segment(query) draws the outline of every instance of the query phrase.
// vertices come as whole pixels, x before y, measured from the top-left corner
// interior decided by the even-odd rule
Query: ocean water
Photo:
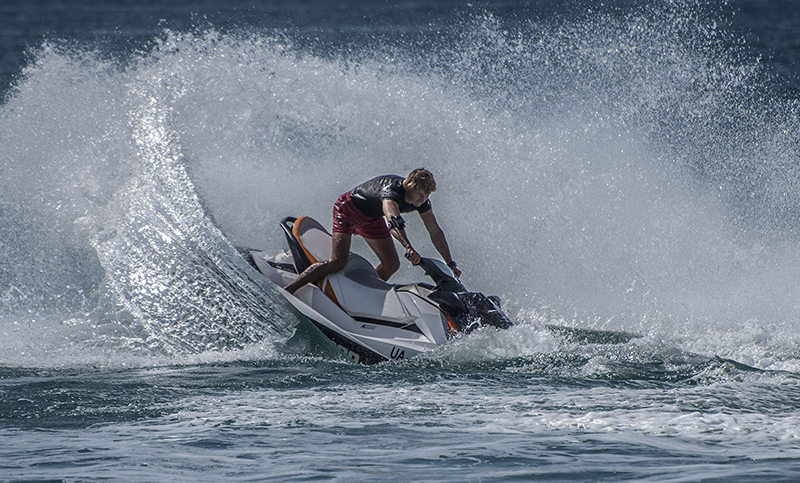
[[[185,2],[11,1],[0,5],[0,261],[0,481],[797,481],[800,476],[800,57],[800,10],[793,1],[429,2]],[[508,331],[483,330],[415,359],[371,366],[352,365],[327,344],[236,251],[237,246],[282,250],[281,217],[311,215],[327,224],[334,198],[372,175],[407,172],[421,165],[433,170],[439,185],[431,200],[469,289],[499,296],[516,325]],[[420,221],[411,217],[407,227],[418,251],[433,253]],[[403,266],[394,281],[420,280],[416,267]],[[375,261],[362,240],[352,248]]]

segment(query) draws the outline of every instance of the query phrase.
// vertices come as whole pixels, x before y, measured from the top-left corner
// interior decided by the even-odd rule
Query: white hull
[[[406,359],[438,347],[449,339],[447,320],[442,317],[438,308],[420,296],[420,292],[431,291],[423,286],[413,285],[392,287],[395,296],[403,302],[404,307],[411,307],[416,313],[403,314],[405,320],[387,317],[379,318],[380,314],[355,318],[347,313],[315,284],[308,284],[300,289],[293,295],[281,289],[279,290],[289,302],[342,350],[352,361],[366,363]],[[270,265],[267,261],[274,261],[276,257],[264,252],[250,251],[260,272],[281,288],[296,278],[296,274],[280,270]]]
[[[441,261],[424,258],[421,264],[437,285],[426,284],[394,285],[382,281],[370,263],[359,255],[351,252],[347,267],[315,283],[309,284],[291,294],[281,289],[283,296],[351,359],[364,364],[406,359],[441,346],[460,332],[466,333],[484,324],[506,329],[511,323],[500,308],[497,299],[478,293],[468,292]],[[298,219],[288,218],[281,221],[291,252],[271,253],[254,250],[247,251],[255,267],[278,287],[284,287],[296,279],[297,273],[319,260],[330,259],[331,237],[319,223],[307,217]]]

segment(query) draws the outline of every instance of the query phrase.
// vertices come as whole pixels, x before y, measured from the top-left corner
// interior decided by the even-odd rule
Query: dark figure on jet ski
[[[429,197],[437,188],[432,174],[424,168],[413,170],[405,179],[395,175],[378,176],[341,195],[333,206],[333,229],[331,258],[326,261],[315,263],[302,272],[296,280],[285,287],[288,292],[293,293],[305,284],[319,280],[327,275],[344,269],[349,258],[352,235],[361,235],[378,257],[380,262],[376,269],[381,279],[387,281],[401,266],[391,235],[407,250],[405,256],[415,265],[419,264],[421,257],[413,248],[404,230],[405,222],[401,214],[417,211],[429,234],[433,245],[457,277],[461,274],[452,258],[446,238],[433,213]]]

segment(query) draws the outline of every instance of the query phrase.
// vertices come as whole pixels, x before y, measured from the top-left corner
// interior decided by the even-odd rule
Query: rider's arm
[[[414,250],[407,237],[404,228],[391,227],[390,232],[395,239],[406,249],[406,253],[411,263],[415,265],[419,263],[421,256]],[[388,199],[384,199],[382,202],[382,206],[384,214],[387,220],[391,220],[393,216],[400,216],[400,210],[399,205],[395,201]]]
[[[429,233],[431,241],[434,246],[449,267],[452,264],[453,260],[443,231],[438,224],[432,210],[419,214],[426,228]],[[456,276],[456,277],[460,277],[461,271],[455,267],[450,267]]]

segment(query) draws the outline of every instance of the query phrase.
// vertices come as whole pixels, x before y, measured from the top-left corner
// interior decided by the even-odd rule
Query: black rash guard
[[[402,185],[404,178],[396,175],[386,175],[377,177],[363,183],[355,188],[351,192],[351,198],[356,207],[367,216],[374,218],[379,218],[384,216],[382,205],[383,200],[388,199],[394,201],[398,204],[401,213],[405,213],[416,211],[420,213],[424,213],[431,210],[430,199],[418,207],[405,201],[406,190]]]

